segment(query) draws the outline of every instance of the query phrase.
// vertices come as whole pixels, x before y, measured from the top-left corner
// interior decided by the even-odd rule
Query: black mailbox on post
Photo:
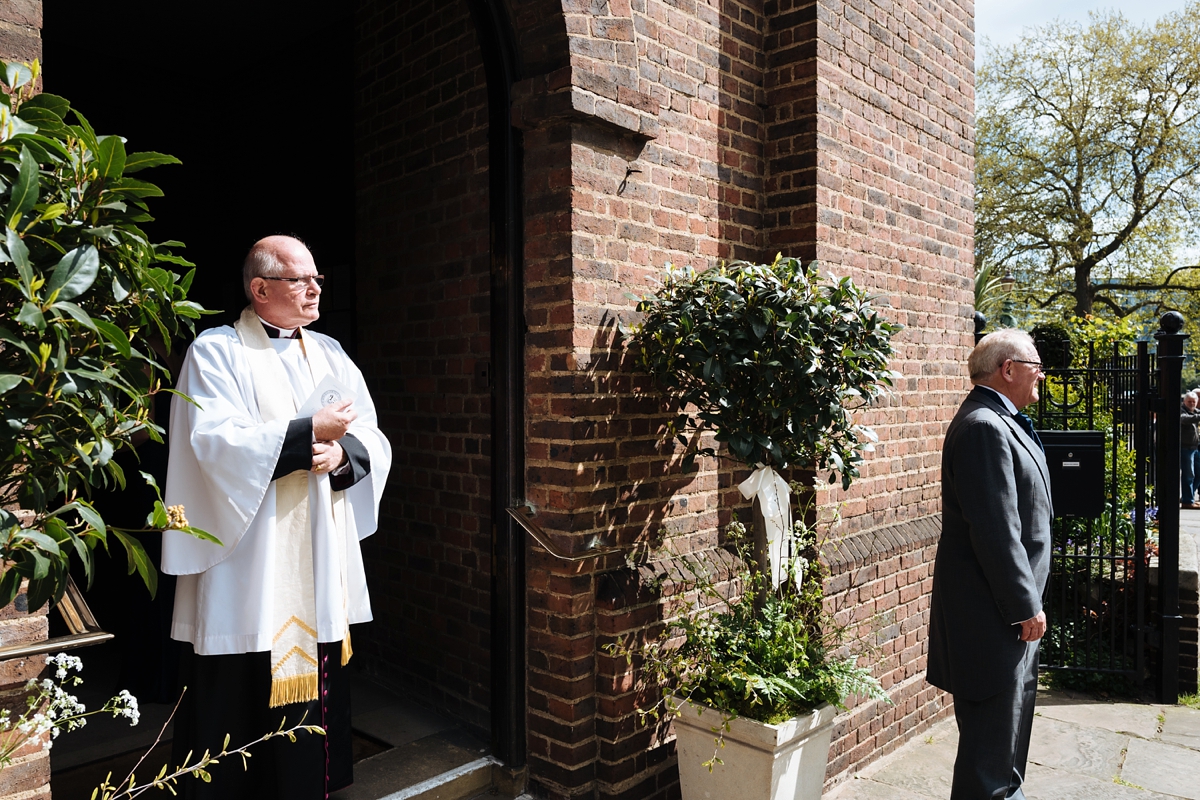
[[[1037,431],[1044,446],[1049,473],[1054,513],[1056,517],[1070,517],[1093,518],[1103,515],[1105,504],[1105,431]]]

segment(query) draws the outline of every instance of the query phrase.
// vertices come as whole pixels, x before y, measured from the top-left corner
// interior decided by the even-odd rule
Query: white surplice
[[[270,481],[284,444],[288,420],[262,421],[242,343],[232,327],[224,326],[202,333],[188,350],[177,388],[196,403],[173,398],[170,428],[170,458],[164,498],[168,505],[183,504],[189,523],[220,538],[221,547],[172,530],[163,532],[162,572],[178,575],[171,638],[191,643],[200,656],[270,651],[274,589],[275,483]],[[308,472],[318,638],[322,642],[340,641],[347,623],[367,622],[372,618],[359,541],[377,530],[379,505],[391,464],[391,446],[378,428],[376,412],[361,373],[334,339],[306,331],[310,341],[321,347],[334,376],[354,393],[357,418],[348,430],[365,446],[370,458],[370,474],[344,492],[347,507],[345,549],[338,548],[329,493],[318,488],[330,476]],[[314,390],[314,383],[299,340],[275,339],[270,341],[281,357],[298,408]],[[341,580],[343,561],[347,580],[345,595]]]

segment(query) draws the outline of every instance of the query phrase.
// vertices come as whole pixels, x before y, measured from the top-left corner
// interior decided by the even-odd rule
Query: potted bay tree
[[[818,265],[778,256],[772,264],[738,262],[703,272],[668,267],[661,289],[637,304],[643,320],[626,331],[639,365],[654,377],[676,413],[668,431],[684,446],[683,468],[691,471],[699,454],[729,459],[752,472],[738,487],[753,504],[751,530],[735,520],[728,528],[736,565],[732,575],[715,576],[696,562],[690,562],[689,592],[698,599],[668,623],[661,636],[643,645],[623,644],[614,649],[639,665],[645,685],[663,699],[646,713],[655,717],[661,709],[673,716],[684,800],[755,797],[788,800],[821,797],[834,714],[851,695],[887,699],[878,681],[841,650],[844,636],[824,609],[824,566],[819,562],[811,480],[818,474],[849,488],[875,434],[855,421],[853,412],[888,391],[895,375],[888,368],[892,337],[901,327],[880,318],[869,295],[847,278],[821,277]],[[807,484],[788,481],[781,472],[791,470],[808,479]],[[793,489],[803,494],[800,513],[793,515]]]

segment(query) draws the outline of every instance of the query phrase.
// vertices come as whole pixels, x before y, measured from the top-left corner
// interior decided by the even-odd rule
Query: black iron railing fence
[[[1123,354],[1117,346],[1099,352],[1092,345],[1086,354],[1073,355],[1061,342],[1038,342],[1047,369],[1036,408],[1030,411],[1038,428],[1045,431],[1101,431],[1104,435],[1104,514],[1094,518],[1059,516],[1054,519],[1051,576],[1045,605],[1050,624],[1041,655],[1043,667],[1053,670],[1117,674],[1137,679],[1145,669],[1146,570],[1146,534],[1152,511],[1153,469],[1150,400],[1155,388],[1154,358],[1143,341],[1134,354]]]
[[[1162,316],[1153,354],[1149,342],[1138,342],[1134,353],[1090,347],[1086,354],[1073,353],[1064,341],[1037,342],[1046,373],[1035,409],[1027,409],[1041,431],[1101,431],[1104,440],[1103,513],[1090,516],[1058,515],[1054,521],[1050,580],[1044,601],[1050,626],[1042,648],[1042,666],[1048,670],[1129,678],[1138,686],[1147,673],[1149,648],[1156,652],[1155,676],[1160,702],[1175,703],[1178,695],[1180,617],[1178,599],[1179,517],[1179,396],[1184,343],[1183,317],[1174,311]],[[1150,558],[1158,558],[1158,604],[1152,615],[1147,603]],[[976,319],[977,337],[982,334],[982,319]]]

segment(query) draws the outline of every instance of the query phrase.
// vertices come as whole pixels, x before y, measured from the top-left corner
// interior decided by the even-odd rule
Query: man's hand
[[[345,400],[322,407],[312,418],[312,426],[314,438],[319,442],[335,442],[346,434],[349,426],[357,417],[356,413],[351,407],[353,400]]]
[[[1044,611],[1040,611],[1035,617],[1020,623],[1021,630],[1019,638],[1021,641],[1028,642],[1036,641],[1043,637],[1046,631],[1047,626],[1046,617]]]
[[[341,465],[345,457],[342,447],[336,442],[319,442],[313,444],[312,470],[317,473],[328,474]]]

